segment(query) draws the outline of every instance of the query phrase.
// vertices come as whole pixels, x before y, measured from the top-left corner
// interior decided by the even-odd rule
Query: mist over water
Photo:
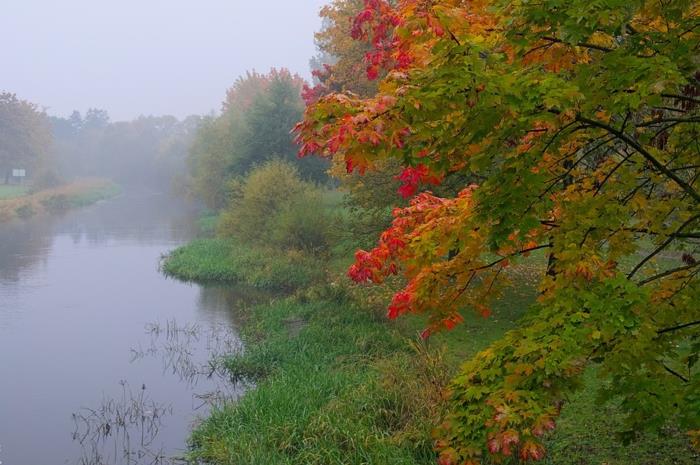
[[[201,287],[168,280],[157,270],[160,256],[193,236],[192,207],[159,194],[141,192],[128,195],[61,216],[46,216],[0,225],[0,364],[4,373],[0,378],[0,460],[5,465],[90,463],[95,450],[108,457],[105,463],[170,463],[154,457],[171,457],[182,453],[191,427],[218,396],[235,396],[239,389],[217,375],[209,363],[212,355],[236,351],[236,309],[249,297],[243,292]],[[126,461],[123,451],[127,448],[124,432],[113,426],[133,415],[128,449],[134,454]]]
[[[0,83],[0,465],[143,465],[179,463],[192,429],[216,404],[238,397],[248,386],[232,383],[220,363],[220,357],[243,350],[238,335],[240,309],[268,299],[270,295],[242,287],[203,287],[166,278],[159,268],[164,255],[201,234],[197,222],[205,216],[213,224],[229,196],[232,176],[242,176],[265,161],[282,159],[299,164],[305,181],[328,184],[326,161],[308,158],[299,163],[291,129],[303,113],[302,89],[311,80],[310,61],[317,52],[313,34],[322,26],[319,11],[327,0],[250,2],[242,0],[168,1],[11,0],[2,6],[7,22],[0,30],[0,39],[5,45]]]

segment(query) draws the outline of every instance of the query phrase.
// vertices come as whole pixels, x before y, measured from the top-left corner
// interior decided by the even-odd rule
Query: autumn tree
[[[319,54],[316,59],[317,65],[314,70],[314,75],[320,87],[316,89],[324,93],[335,92],[352,92],[364,97],[373,96],[377,90],[377,81],[368,78],[366,71],[367,67],[366,57],[372,52],[372,46],[368,41],[356,40],[352,37],[352,30],[354,19],[364,8],[364,0],[335,0],[321,9],[320,16],[323,21],[323,28],[315,34],[315,41]]]
[[[372,251],[359,251],[349,273],[356,282],[381,284],[388,275],[403,274],[407,286],[395,295],[387,314],[392,319],[408,313],[428,314],[430,323],[423,336],[458,326],[469,308],[485,317],[507,283],[510,268],[545,252],[546,258],[539,280],[539,297],[518,327],[467,362],[449,389],[451,413],[438,429],[436,444],[442,464],[477,464],[487,460],[539,460],[545,455],[543,436],[555,427],[557,417],[589,364],[598,364],[602,398],[616,400],[627,413],[625,439],[674,421],[700,447],[700,290],[698,250],[700,235],[700,114],[700,74],[698,66],[700,3],[689,0],[667,2],[569,1],[512,2],[503,0],[367,0],[353,22],[352,35],[373,44],[373,53],[368,56],[369,78],[386,72],[374,97],[335,92],[311,103],[297,129],[302,153],[344,158],[348,171],[369,171],[389,158],[403,164],[401,194],[413,197],[407,207],[395,209],[393,222]],[[456,174],[468,180],[456,196],[441,196],[420,190]]]
[[[322,29],[314,35],[318,53],[313,63],[314,86],[305,88],[304,97],[309,105],[324,95],[340,92],[350,93],[365,98],[375,96],[378,90],[378,81],[367,76],[367,71],[372,62],[373,47],[371,42],[353,34],[353,25],[358,14],[364,10],[364,0],[334,0],[321,9],[320,16],[323,21]],[[341,153],[335,153],[329,173],[339,182],[339,188],[345,193],[344,206],[350,214],[342,229],[342,237],[352,244],[371,244],[391,222],[391,211],[398,201],[393,194],[399,186],[398,176],[401,171],[401,164],[393,159],[386,159],[376,164],[371,172],[360,174],[347,169],[346,161]],[[383,70],[378,70],[378,76],[384,74]]]
[[[20,99],[13,93],[0,93],[0,176],[4,183],[8,183],[13,169],[24,169],[32,170],[38,168],[46,159],[51,142],[51,136],[47,118],[43,111],[39,110],[36,105]]]

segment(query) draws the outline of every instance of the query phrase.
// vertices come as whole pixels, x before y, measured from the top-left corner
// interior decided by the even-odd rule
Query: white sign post
[[[26,170],[24,169],[14,169],[13,168],[12,173],[13,178],[18,178],[20,183],[21,184],[26,176]]]

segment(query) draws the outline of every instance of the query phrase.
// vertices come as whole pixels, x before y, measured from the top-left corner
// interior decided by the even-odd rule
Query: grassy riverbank
[[[244,246],[225,239],[204,239],[173,252],[163,267],[172,275],[198,281],[257,282],[258,288],[272,285],[274,279],[255,281],[260,269],[285,269],[285,285],[296,290],[289,297],[243,311],[245,354],[232,354],[225,362],[233,378],[255,382],[256,386],[238,401],[215,411],[193,432],[191,459],[214,464],[434,464],[431,431],[442,415],[442,392],[461,362],[513,328],[535,294],[532,277],[537,270],[521,268],[512,272],[516,284],[487,320],[467,313],[466,324],[453,332],[435,335],[426,345],[415,336],[425,323],[417,316],[390,322],[384,316],[385,294],[352,286],[340,273],[330,274],[328,280],[306,279],[307,268],[290,266],[279,254]],[[594,399],[595,371],[590,371],[586,377],[587,387],[564,408],[559,427],[549,441],[548,465],[696,464],[699,457],[692,452],[684,435],[669,429],[665,437],[645,436],[630,446],[622,447],[614,434],[623,429],[623,417],[614,406],[599,406]],[[293,286],[292,282],[316,284]]]
[[[14,198],[21,197],[27,194],[28,190],[26,186],[8,185],[0,185],[0,201]]]
[[[61,186],[32,193],[25,191],[21,192],[15,189],[16,196],[12,196],[6,188],[2,193],[6,196],[0,199],[0,222],[7,221],[17,218],[24,218],[45,212],[55,212],[89,205],[98,201],[116,196],[121,192],[120,187],[108,180],[102,179],[83,179]]]
[[[213,238],[206,238],[197,240],[172,252],[163,262],[162,269],[166,275],[185,281],[199,282],[204,284],[215,283],[241,283],[263,289],[290,290],[303,287],[323,278],[324,274],[323,267],[313,258],[294,250],[281,252],[276,249],[245,246],[231,239]]]

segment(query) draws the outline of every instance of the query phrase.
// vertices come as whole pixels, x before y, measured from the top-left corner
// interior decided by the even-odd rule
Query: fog
[[[2,2],[4,22],[0,32],[0,41],[3,45],[0,89],[14,92],[20,97],[45,107],[50,115],[67,116],[75,109],[83,112],[92,107],[106,109],[114,121],[133,119],[140,115],[171,115],[181,118],[193,114],[205,114],[214,109],[219,109],[225,89],[247,70],[267,71],[271,67],[286,67],[304,77],[309,78],[308,61],[314,54],[313,33],[321,27],[318,12],[325,0],[71,0],[6,0]]]
[[[316,203],[295,209],[314,212],[321,204],[321,190],[329,186],[327,161],[313,156],[300,161],[291,128],[302,119],[305,104],[302,94],[311,80],[310,63],[333,59],[315,48],[314,33],[322,28],[319,11],[325,0],[65,0],[2,0],[0,99],[0,368],[0,464],[167,465],[183,463],[193,428],[209,415],[210,409],[236,400],[246,389],[247,382],[234,382],[221,363],[222,357],[240,353],[239,323],[242,310],[275,299],[277,288],[245,282],[196,283],[165,274],[164,261],[188,241],[217,240],[218,224],[246,179],[262,166],[281,167],[296,196]],[[286,239],[307,236],[296,230],[280,235]],[[280,209],[260,210],[255,215],[264,219]],[[291,225],[307,224],[308,215],[291,219]]]

